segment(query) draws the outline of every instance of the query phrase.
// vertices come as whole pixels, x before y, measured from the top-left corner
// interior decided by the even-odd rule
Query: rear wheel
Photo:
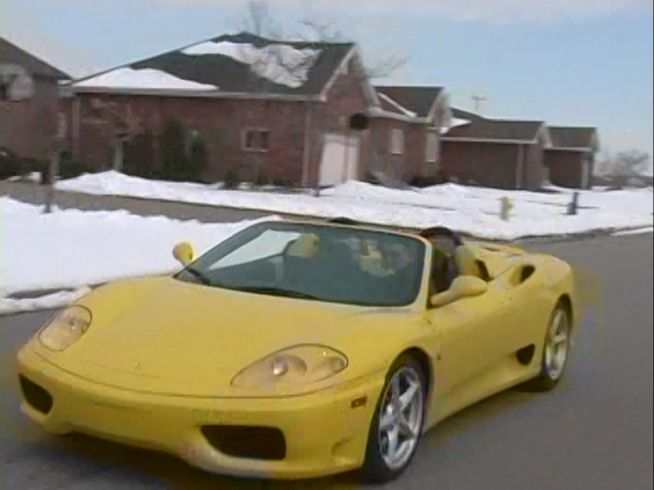
[[[529,387],[539,391],[548,391],[553,389],[558,384],[564,373],[568,358],[571,340],[571,323],[570,314],[564,306],[558,305],[553,312],[544,342],[543,354],[541,364],[541,371],[538,377],[529,383]]]
[[[426,387],[425,379],[418,362],[409,356],[402,356],[391,367],[370,428],[365,462],[363,467],[364,479],[369,482],[382,483],[394,480],[407,468],[415,453],[422,431],[425,409]]]

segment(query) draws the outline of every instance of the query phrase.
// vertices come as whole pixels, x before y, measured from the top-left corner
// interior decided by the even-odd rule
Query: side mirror
[[[488,290],[488,283],[477,277],[473,276],[460,276],[454,280],[449,290],[435,295],[431,297],[430,301],[431,307],[437,307],[444,306],[460,299],[480,296]]]
[[[184,266],[186,266],[193,262],[195,258],[195,252],[194,248],[192,244],[188,242],[181,242],[175,246],[172,252],[174,258]]]

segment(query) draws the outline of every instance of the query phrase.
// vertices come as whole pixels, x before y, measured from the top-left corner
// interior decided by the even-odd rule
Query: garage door
[[[320,186],[330,186],[342,183],[348,180],[354,180],[358,178],[359,146],[359,138],[355,136],[350,137],[334,134],[326,134],[324,140],[323,149],[320,167]]]

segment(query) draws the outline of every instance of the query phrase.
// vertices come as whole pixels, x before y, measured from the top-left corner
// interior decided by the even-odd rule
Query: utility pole
[[[479,95],[472,95],[471,98],[473,100],[476,113],[481,111],[482,104],[488,100],[486,97]]]

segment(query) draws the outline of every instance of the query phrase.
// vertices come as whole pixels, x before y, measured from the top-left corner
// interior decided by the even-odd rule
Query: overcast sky
[[[653,41],[652,0],[270,0],[271,18],[287,36],[297,31],[297,20],[306,17],[331,21],[345,37],[359,42],[368,58],[383,57],[390,52],[407,56],[408,64],[383,83],[445,85],[456,105],[472,109],[471,95],[487,97],[482,111],[491,116],[545,120],[552,124],[594,125],[600,128],[603,146],[613,151],[637,148],[653,153]],[[238,32],[243,26],[245,0],[114,0],[105,2],[86,0],[0,0],[0,34],[77,77],[227,32]]]

